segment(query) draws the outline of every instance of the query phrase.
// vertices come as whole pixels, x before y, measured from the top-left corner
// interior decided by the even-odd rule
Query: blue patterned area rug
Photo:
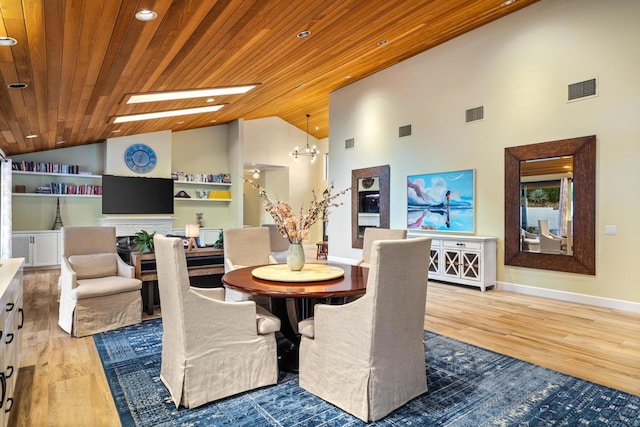
[[[382,426],[640,426],[640,397],[595,384],[425,331],[425,362],[428,374],[428,392],[371,425]],[[176,408],[160,379],[162,319],[153,319],[141,324],[95,335],[95,341],[123,426],[359,426],[365,423],[298,387],[297,374],[282,374],[276,385],[244,393],[193,409]]]

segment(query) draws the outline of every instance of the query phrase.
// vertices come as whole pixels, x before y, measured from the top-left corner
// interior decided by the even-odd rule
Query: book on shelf
[[[171,172],[171,178],[175,181],[181,182],[185,182],[216,183],[220,183],[231,184],[231,175],[222,173],[218,174],[208,174],[186,173],[181,171]]]
[[[17,161],[12,163],[12,170],[19,171],[46,173],[73,174],[79,174],[79,165],[74,165],[44,162],[24,161]]]

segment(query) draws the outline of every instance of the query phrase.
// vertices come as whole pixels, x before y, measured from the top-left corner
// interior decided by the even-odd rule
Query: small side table
[[[322,241],[317,243],[317,259],[327,259],[328,253],[328,242],[326,241]]]

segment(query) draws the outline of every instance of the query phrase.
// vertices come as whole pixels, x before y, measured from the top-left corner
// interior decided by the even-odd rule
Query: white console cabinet
[[[1,333],[0,348],[0,392],[1,396],[0,407],[0,426],[5,427],[8,423],[9,417],[15,405],[16,384],[18,375],[22,336],[22,328],[24,324],[23,295],[22,273],[23,269],[23,258],[14,258],[12,259],[0,259],[0,329]]]
[[[488,288],[496,285],[496,265],[497,261],[496,252],[496,237],[437,235],[410,233],[409,237],[432,237],[428,275],[429,279],[475,286],[484,291]]]
[[[30,232],[14,232],[12,235],[12,253],[14,257],[22,257],[25,259],[24,266],[28,267],[47,266],[54,266],[60,264],[60,231],[32,231]]]

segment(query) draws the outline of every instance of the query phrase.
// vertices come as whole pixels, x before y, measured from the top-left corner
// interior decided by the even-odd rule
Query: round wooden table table
[[[252,271],[260,266],[245,267],[225,273],[221,280],[226,287],[248,294],[266,296],[271,298],[271,307],[273,314],[279,317],[281,321],[281,334],[291,343],[285,351],[281,351],[283,346],[279,342],[279,356],[281,369],[297,373],[297,366],[298,346],[300,338],[293,328],[292,321],[288,315],[286,299],[296,299],[296,322],[313,315],[313,305],[320,300],[326,300],[330,303],[341,303],[348,297],[359,296],[365,293],[367,280],[368,269],[357,266],[330,263],[330,266],[338,267],[344,270],[344,275],[338,278],[326,280],[299,282],[290,282],[260,279],[253,276]]]

